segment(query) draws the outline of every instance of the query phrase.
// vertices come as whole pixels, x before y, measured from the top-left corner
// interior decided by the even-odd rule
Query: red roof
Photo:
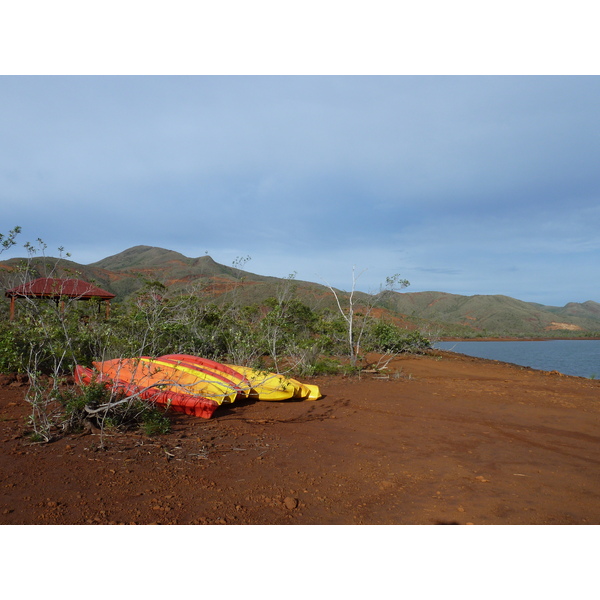
[[[76,279],[39,278],[6,291],[5,295],[9,297],[13,296],[47,298],[55,298],[66,297],[82,299],[98,298],[105,299],[112,299],[116,295],[109,292],[84,281]]]

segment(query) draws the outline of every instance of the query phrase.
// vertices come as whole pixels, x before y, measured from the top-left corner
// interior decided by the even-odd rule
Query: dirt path
[[[219,409],[211,421],[176,415],[172,433],[154,438],[133,434],[105,438],[106,449],[100,449],[99,434],[71,435],[47,445],[32,445],[24,434],[27,408],[22,399],[26,388],[14,383],[0,387],[0,524],[448,524],[600,524],[600,383],[439,352],[437,356],[403,357],[392,363],[390,379],[329,377],[314,379],[326,396],[317,402],[243,402]]]

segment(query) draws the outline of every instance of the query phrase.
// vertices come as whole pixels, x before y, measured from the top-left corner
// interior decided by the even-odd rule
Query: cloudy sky
[[[0,233],[21,225],[20,245],[0,257],[24,256],[23,243],[43,238],[51,255],[62,245],[75,261],[87,264],[139,244],[168,248],[194,258],[208,253],[218,262],[229,265],[239,257],[251,257],[245,268],[256,273],[324,282],[349,290],[354,266],[359,273],[358,288],[374,292],[387,276],[398,273],[412,282],[409,291],[435,290],[458,294],[504,294],[524,300],[560,306],[570,301],[600,300],[598,284],[600,270],[600,78],[568,76],[128,76],[20,77],[4,76],[0,78]]]

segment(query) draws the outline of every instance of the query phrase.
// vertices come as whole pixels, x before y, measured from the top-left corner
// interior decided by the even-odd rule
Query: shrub
[[[340,362],[330,357],[320,357],[304,367],[302,375],[314,376],[323,375],[336,375],[343,371],[343,367]]]
[[[170,420],[165,414],[151,404],[135,399],[128,400],[123,396],[116,395],[104,383],[94,382],[77,388],[70,388],[56,392],[56,399],[62,404],[64,411],[63,429],[70,431],[80,430],[88,421],[101,430],[127,431],[133,429],[140,429],[148,435],[167,433],[170,429]]]
[[[160,435],[169,433],[171,428],[171,423],[168,417],[157,409],[146,405],[146,410],[141,413],[141,427],[145,434],[149,436]]]
[[[430,340],[417,331],[410,331],[401,329],[393,324],[382,321],[378,321],[371,329],[368,336],[368,348],[373,351],[397,353],[406,352],[419,352],[431,347]]]
[[[25,371],[26,363],[22,345],[16,337],[14,329],[10,328],[6,322],[0,325],[0,373],[13,373],[11,372],[21,373]]]

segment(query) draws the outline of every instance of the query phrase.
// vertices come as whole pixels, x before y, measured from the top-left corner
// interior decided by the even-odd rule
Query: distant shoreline
[[[472,356],[485,360],[490,360],[523,366],[527,366],[536,370],[552,372],[556,371],[569,376],[583,377],[587,379],[597,379],[600,372],[600,351],[599,340],[563,339],[487,339],[480,342],[467,343],[473,340],[445,340],[433,345],[434,351],[448,352],[454,355]],[[579,343],[587,340],[587,344]]]

